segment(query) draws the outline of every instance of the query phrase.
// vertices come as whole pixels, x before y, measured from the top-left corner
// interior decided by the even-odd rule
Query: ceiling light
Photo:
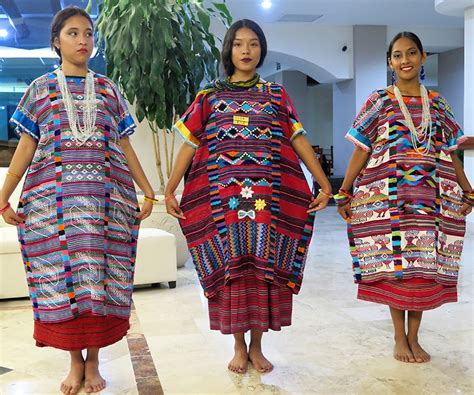
[[[272,4],[273,3],[269,0],[263,0],[261,4],[262,8],[267,9],[271,8]]]
[[[8,31],[5,29],[0,29],[0,38],[6,38],[8,35]]]

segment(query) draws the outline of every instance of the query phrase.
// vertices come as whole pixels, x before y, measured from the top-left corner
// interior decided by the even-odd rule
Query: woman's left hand
[[[313,197],[312,201],[309,206],[310,209],[306,211],[309,213],[319,211],[325,208],[326,208],[330,198],[324,194],[320,193],[315,197]]]
[[[466,216],[471,213],[471,212],[473,208],[472,206],[466,203],[465,203],[461,206],[460,213],[460,214]]]
[[[139,213],[137,216],[137,217],[139,220],[143,220],[150,216],[152,212],[153,206],[153,204],[149,201],[145,200],[142,205]]]

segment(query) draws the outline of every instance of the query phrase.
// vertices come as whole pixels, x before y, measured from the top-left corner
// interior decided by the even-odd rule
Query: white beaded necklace
[[[69,123],[73,136],[77,143],[81,145],[86,142],[88,138],[92,136],[95,130],[95,126],[97,113],[97,102],[94,84],[94,78],[93,73],[89,70],[85,79],[85,89],[84,100],[81,102],[80,107],[83,111],[83,127],[81,127],[77,108],[72,95],[67,84],[66,77],[62,69],[58,69],[56,72],[58,79],[59,88],[61,92]]]
[[[411,116],[405,103],[398,87],[394,84],[394,92],[400,108],[403,114],[408,128],[410,132],[413,148],[420,154],[424,155],[430,152],[432,141],[432,127],[429,98],[427,90],[424,85],[420,85],[420,90],[422,101],[422,119],[418,127],[415,127]],[[420,145],[424,144],[426,142],[425,146],[420,148]]]

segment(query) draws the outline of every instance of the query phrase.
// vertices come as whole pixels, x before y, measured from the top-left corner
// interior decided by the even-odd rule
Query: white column
[[[343,138],[350,127],[356,115],[372,91],[385,87],[387,83],[387,76],[386,53],[387,49],[386,40],[387,31],[386,26],[354,26],[353,31],[353,50],[354,62],[354,79],[333,84],[333,135],[334,157],[335,164],[334,173],[335,177],[343,176],[346,169],[353,150],[353,144]]]
[[[464,133],[468,136],[474,137],[474,40],[474,0],[435,0],[434,4],[436,11],[442,14],[461,17],[464,16]],[[474,149],[464,150],[464,169],[467,176],[471,183],[474,184]],[[474,222],[474,213],[468,217],[468,222]]]
[[[466,135],[470,136],[474,136],[474,6],[464,9],[464,79],[465,83],[464,90],[464,130]],[[472,185],[474,184],[474,149],[464,151],[464,167],[466,174]],[[474,216],[472,213],[468,218],[469,222],[474,222]]]

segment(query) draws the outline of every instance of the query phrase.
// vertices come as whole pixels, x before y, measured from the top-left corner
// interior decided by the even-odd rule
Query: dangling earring
[[[395,85],[396,80],[396,76],[394,70],[392,70],[391,77],[391,81],[392,85]]]
[[[420,77],[421,81],[424,81],[425,79],[425,74],[424,65],[422,65],[421,68],[420,73]]]

